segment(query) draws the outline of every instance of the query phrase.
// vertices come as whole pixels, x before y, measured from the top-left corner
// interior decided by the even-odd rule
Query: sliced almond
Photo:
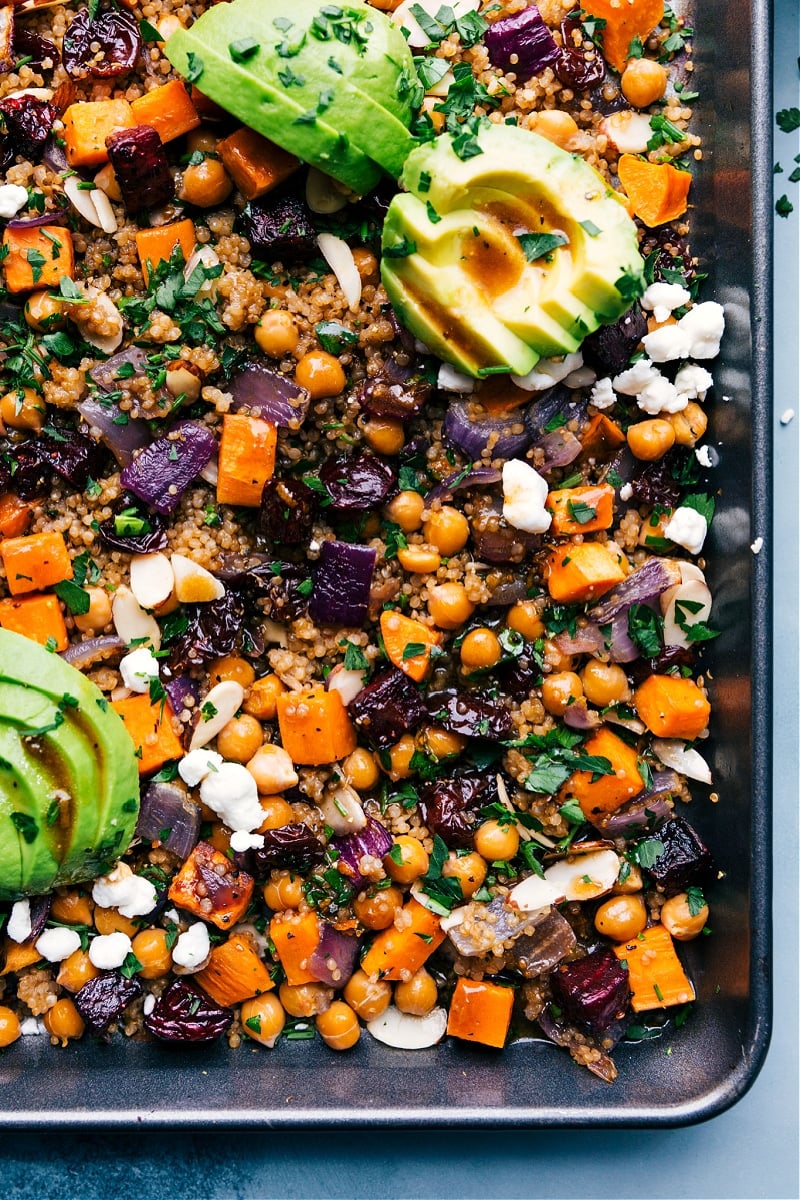
[[[161,553],[133,555],[130,566],[130,586],[134,596],[143,609],[156,610],[167,601],[172,594],[175,582],[172,566],[167,556]]]
[[[648,143],[653,136],[653,130],[650,125],[650,117],[645,114],[634,112],[630,110],[624,110],[611,114],[600,122],[599,129],[620,153],[640,154],[646,151]]]
[[[412,11],[418,0],[404,0],[391,15],[391,20],[407,32],[408,45],[415,49],[423,49],[430,44],[430,39],[415,18]],[[456,18],[460,18],[471,12],[477,11],[480,6],[480,0],[453,0],[450,7]],[[438,11],[442,7],[438,0],[420,0],[420,6],[431,18],[435,18]]]
[[[208,269],[215,267],[220,264],[220,259],[215,250],[210,245],[203,245],[196,248],[190,256],[184,269],[184,277],[188,280],[197,266],[201,265]],[[218,279],[216,277],[204,280],[196,294],[197,299],[208,298],[214,300],[217,294],[217,287]]]
[[[110,234],[116,232],[118,228],[118,224],[111,205],[109,197],[102,189],[98,188],[91,194],[101,229],[105,232]]]
[[[244,690],[240,684],[232,680],[225,680],[211,689],[204,698],[199,706],[200,720],[193,733],[189,748],[189,752],[203,747],[213,740],[221,730],[235,715],[244,700]]]
[[[85,340],[105,354],[110,354],[119,348],[123,338],[124,320],[118,308],[108,296],[98,288],[76,284],[84,296],[81,302],[67,303],[63,306],[69,317],[77,327]]]
[[[507,896],[507,905],[523,912],[536,912],[549,907],[564,899],[564,891],[559,889],[555,882],[534,874],[515,886]]]
[[[567,901],[582,901],[592,899],[610,892],[616,882],[620,867],[620,859],[613,850],[605,849],[585,854],[573,854],[545,869],[545,880],[558,890]]]
[[[117,222],[107,196],[98,188],[82,188],[78,185],[82,182],[77,176],[68,176],[62,180],[64,191],[73,206],[88,223],[109,233],[117,231]],[[97,199],[99,195],[103,197],[99,208]]]
[[[675,739],[654,739],[652,746],[653,751],[657,758],[666,766],[691,779],[710,785],[712,784],[712,773],[706,761],[696,750],[687,747],[682,741]]]
[[[682,626],[690,628],[697,623],[706,622],[710,614],[712,606],[712,595],[705,582],[697,579],[692,579],[667,590],[660,599],[664,621],[664,629],[663,633],[665,646],[690,646],[690,639],[688,633]],[[676,611],[676,605],[681,605],[680,609]]]
[[[175,581],[175,593],[179,603],[200,603],[214,601],[222,598],[225,594],[224,585],[207,570],[187,557],[179,554],[172,554],[171,565]]]
[[[342,784],[326,792],[318,806],[325,821],[337,835],[342,836],[357,832],[366,826],[367,821],[357,793],[348,784]]]
[[[123,584],[117,589],[112,602],[112,620],[118,636],[129,645],[133,643],[150,644],[154,650],[159,650],[161,645],[161,632],[156,620],[142,608],[131,590]]]
[[[344,208],[348,201],[339,184],[329,176],[314,167],[309,167],[305,192],[307,206],[315,213],[327,215],[337,212]]]
[[[326,689],[338,691],[344,705],[349,705],[365,686],[366,678],[366,671],[346,669],[342,664],[337,664],[326,679]]]
[[[360,302],[362,287],[362,281],[355,262],[352,251],[343,239],[328,233],[320,233],[317,238],[318,247],[337,279],[350,308],[355,310]]]
[[[435,1008],[425,1016],[417,1016],[404,1013],[391,1004],[382,1014],[367,1023],[366,1028],[370,1035],[381,1043],[398,1049],[413,1050],[428,1048],[438,1043],[445,1034],[447,1026],[447,1012],[441,1008]]]
[[[98,189],[102,190],[112,200],[118,202],[122,202],[122,196],[114,170],[110,163],[106,163],[97,173],[93,179]]]

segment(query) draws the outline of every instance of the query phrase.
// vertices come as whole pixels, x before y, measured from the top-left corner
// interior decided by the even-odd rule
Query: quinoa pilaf
[[[689,182],[703,155],[691,128],[691,29],[660,0],[509,3],[325,5],[294,43],[290,7],[264,0],[264,43],[278,41],[275,73],[286,96],[302,90],[303,47],[313,43],[350,87],[333,53],[370,55],[370,40],[404,29],[415,59],[397,92],[369,95],[360,133],[342,130],[329,175],[311,166],[336,88],[293,122],[292,142],[274,116],[273,143],[235,117],[200,51],[205,11],[224,21],[228,5],[100,0],[86,8],[30,1],[0,9],[3,295],[0,301],[0,638],[19,633],[82,672],[124,738],[141,794],[123,808],[133,840],[96,848],[103,873],[80,871],[63,848],[94,797],[55,780],[38,821],[2,799],[0,1046],[40,1033],[58,1047],[85,1036],[264,1045],[318,1036],[335,1051],[368,1037],[412,1050],[452,1037],[499,1048],[516,1036],[548,1037],[604,1081],[614,1081],[613,1046],[684,1024],[696,994],[675,947],[706,932],[712,857],[684,814],[692,797],[717,799],[702,749],[710,714],[701,650],[715,635],[701,549],[713,513],[704,406],[724,325],[721,306],[697,296],[703,276],[688,246]],[[398,185],[381,166],[383,123],[410,139],[402,180],[411,194],[414,154],[454,153],[465,169],[507,136],[566,171],[587,169],[630,237],[636,263],[594,285],[619,294],[560,354],[533,349],[530,370],[514,372],[495,345],[479,369],[464,360],[471,314],[410,291],[420,257],[438,289],[436,242],[395,235]],[[506,228],[521,265],[542,279],[604,230],[571,215],[569,194],[546,229]],[[24,867],[49,825],[62,825],[62,860],[45,895]],[[242,80],[263,51],[231,18],[230,62]],[[53,750],[75,714],[67,689],[56,720],[19,738]],[[522,157],[507,165],[513,203],[542,186]],[[345,164],[379,180],[361,198],[341,180]],[[452,330],[434,357],[419,330],[440,320]],[[494,320],[498,283],[470,276]],[[428,235],[452,221],[427,200]],[[469,218],[491,219],[496,196]]]

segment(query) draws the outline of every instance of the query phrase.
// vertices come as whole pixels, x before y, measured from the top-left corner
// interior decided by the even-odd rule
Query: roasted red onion
[[[357,893],[370,883],[361,873],[360,866],[363,857],[368,856],[380,860],[389,852],[393,843],[392,837],[380,823],[372,818],[368,818],[366,826],[358,832],[341,837],[331,838],[330,847],[338,852],[340,865],[339,869]]]
[[[72,666],[80,670],[84,670],[98,662],[125,648],[125,643],[118,635],[103,635],[70,646],[61,653],[61,657]]]
[[[558,429],[543,436],[536,444],[544,453],[544,459],[539,468],[544,473],[569,465],[578,458],[582,450],[582,443],[571,431],[564,429]]]
[[[313,589],[309,601],[309,615],[316,624],[361,627],[366,618],[377,551],[370,547],[335,541],[326,541],[322,545],[314,577]]]
[[[568,706],[564,712],[563,719],[565,724],[576,731],[585,732],[598,728],[603,723],[600,713],[596,710],[588,708],[585,698],[581,698]]]
[[[116,401],[109,398],[99,398],[88,395],[78,406],[78,410],[90,428],[96,429],[105,444],[114,456],[121,467],[127,466],[132,460],[135,452],[142,449],[151,442],[151,437],[147,423],[143,420],[131,419],[128,414],[122,411]]]
[[[309,961],[309,970],[319,982],[339,990],[348,982],[356,966],[360,947],[360,940],[356,935],[343,933],[327,922],[322,922],[320,940]]]
[[[491,454],[493,458],[510,459],[522,455],[529,447],[533,439],[532,434],[526,427],[523,415],[519,410],[503,416],[486,416],[471,418],[470,407],[475,403],[468,400],[458,399],[451,401],[443,423],[442,432],[445,439],[460,449],[473,460],[478,460],[491,443]]]
[[[502,476],[500,471],[492,468],[474,468],[470,470],[454,472],[427,492],[424,498],[426,507],[437,501],[445,503],[449,502],[457,491],[479,486],[488,486],[500,482]]]
[[[32,217],[20,218],[13,218],[7,222],[7,228],[14,229],[34,228],[44,226],[63,225],[67,225],[67,214],[63,212],[49,211]]]
[[[164,847],[185,861],[198,841],[201,821],[199,806],[190,799],[185,788],[176,782],[154,782],[149,784],[141,799],[141,805],[136,828],[136,836],[148,841],[159,841]]]
[[[679,791],[679,778],[672,772],[655,772],[652,786],[615,812],[608,814],[599,814],[590,822],[605,837],[612,839],[641,837],[643,833],[654,828],[671,815],[672,807],[669,797]]]
[[[535,5],[531,4],[526,8],[491,25],[485,34],[484,41],[492,66],[514,73],[519,81],[526,80],[556,62],[560,56],[560,51]]]
[[[185,490],[209,461],[216,449],[216,440],[212,432],[204,425],[198,422],[187,421],[179,424],[171,431],[171,435],[160,438],[141,450],[123,470],[120,476],[121,485],[162,514],[170,513],[177,507]]]
[[[600,625],[607,623],[620,614],[626,612],[634,604],[647,603],[656,599],[668,588],[680,583],[681,577],[679,568],[669,561],[654,557],[648,560],[603,598],[591,611],[592,621]]]
[[[310,396],[307,390],[294,382],[291,377],[284,375],[261,363],[251,362],[232,377],[228,386],[232,396],[232,412],[246,408],[251,415],[259,417],[280,427],[295,429],[302,425],[309,408]]]

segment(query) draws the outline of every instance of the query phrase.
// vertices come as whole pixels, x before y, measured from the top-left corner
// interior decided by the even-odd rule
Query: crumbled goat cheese
[[[502,483],[504,499],[503,508],[503,516],[508,523],[518,529],[531,533],[544,533],[550,526],[552,518],[545,505],[548,493],[548,485],[535,469],[521,460],[511,459],[504,464],[502,472]]]
[[[20,1032],[22,1037],[40,1036],[48,1032],[43,1022],[34,1017],[29,1017],[22,1021],[20,1025]]]
[[[151,680],[159,677],[159,662],[154,656],[150,648],[142,646],[123,657],[119,664],[119,669],[124,685],[131,690],[140,693],[145,693],[149,691]]]
[[[661,377],[658,370],[649,359],[643,358],[636,361],[632,366],[613,378],[613,388],[620,393],[633,396],[637,395],[652,381]]]
[[[689,338],[690,344],[688,353],[682,357],[701,359],[715,358],[719,353],[721,339],[725,329],[724,308],[716,301],[706,301],[689,310],[679,322],[677,327]]]
[[[708,529],[706,518],[694,509],[686,506],[680,506],[673,513],[669,521],[664,528],[664,536],[675,543],[682,546],[692,554],[699,554],[702,549]]]
[[[617,397],[614,391],[611,378],[607,377],[596,381],[591,390],[590,397],[591,403],[597,408],[601,410],[607,409],[611,407],[616,403]]]
[[[19,210],[28,203],[28,192],[26,188],[13,184],[5,184],[0,187],[0,218],[8,220],[14,217]]]
[[[705,400],[707,392],[713,385],[713,377],[706,369],[693,363],[687,363],[678,370],[674,381],[677,391],[686,396],[688,400],[697,399],[701,401]]]
[[[190,752],[181,759],[178,765],[178,772],[183,781],[189,786],[197,786],[208,774],[218,771],[223,762],[222,756],[216,752],[202,748]]]
[[[697,461],[702,467],[711,468],[714,466],[711,455],[711,449],[708,444],[695,448],[695,456]]]
[[[641,342],[646,353],[653,362],[661,363],[688,358],[691,352],[691,336],[678,324],[672,325],[665,325],[644,336]]]
[[[100,970],[112,970],[122,966],[128,954],[132,952],[132,942],[128,935],[120,931],[116,931],[109,934],[96,936],[90,943],[88,952],[89,958],[93,965]]]
[[[172,957],[174,963],[189,970],[199,969],[208,957],[210,950],[210,942],[208,928],[201,922],[195,922],[184,932],[180,934],[172,950]]]
[[[264,847],[265,839],[263,835],[254,833],[248,833],[241,831],[235,831],[230,838],[230,845],[233,852],[242,853],[250,849],[260,849]]]
[[[450,364],[442,363],[439,368],[437,380],[437,387],[443,390],[464,393],[469,393],[474,390],[475,380],[471,377],[458,371]]]
[[[637,404],[640,409],[653,417],[661,412],[674,413],[681,411],[687,407],[688,397],[680,394],[673,383],[663,376],[659,374],[642,389],[637,398]]]
[[[788,408],[780,415],[780,424],[783,426],[787,426],[794,419],[795,413],[792,408]]]
[[[750,546],[751,551],[754,555],[758,555],[763,547],[764,543],[763,537],[757,537],[755,541]]]
[[[28,940],[32,931],[32,927],[30,911],[30,902],[27,898],[14,902],[6,927],[6,933],[11,940],[19,944]]]
[[[518,388],[528,391],[542,391],[550,388],[583,366],[583,357],[580,351],[566,355],[562,360],[541,359],[531,372],[524,376],[511,376],[512,381]]]
[[[63,961],[80,948],[81,942],[80,936],[75,930],[66,928],[49,928],[42,933],[35,943],[35,948],[41,956],[50,962],[54,963]]]
[[[654,318],[659,324],[667,321],[673,311],[689,303],[691,299],[691,295],[689,291],[678,284],[667,283],[659,281],[649,285],[642,297],[640,302],[643,309],[653,312]]]
[[[629,501],[633,495],[633,488],[630,483],[626,482],[619,488],[619,496],[622,501],[625,502]]]
[[[118,864],[111,873],[96,879],[92,889],[92,897],[95,903],[104,908],[117,908],[121,915],[130,919],[150,913],[156,905],[157,893],[153,884],[144,878],[120,869],[124,864]]]
[[[223,762],[216,772],[206,776],[200,784],[200,799],[233,831],[252,832],[262,824],[264,816],[259,800],[257,786],[252,774],[241,763]]]

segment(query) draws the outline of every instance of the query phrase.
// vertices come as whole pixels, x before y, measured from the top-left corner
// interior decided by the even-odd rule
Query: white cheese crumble
[[[683,330],[680,323],[663,326],[642,337],[642,344],[646,353],[652,361],[659,363],[669,362],[690,357],[692,344],[690,334]]]
[[[118,864],[111,873],[97,878],[92,889],[92,898],[97,905],[104,908],[117,908],[121,915],[130,919],[148,914],[155,906],[158,895],[153,884],[145,878],[121,869],[126,864]]]
[[[640,358],[633,365],[613,378],[613,388],[621,394],[634,396],[639,395],[650,382],[661,377],[658,370],[648,358]]]
[[[548,493],[548,485],[541,475],[527,463],[513,458],[505,463],[502,470],[503,504],[503,517],[511,526],[529,533],[544,533],[550,526],[552,518],[545,505]]]
[[[607,409],[611,407],[616,403],[617,397],[613,389],[612,381],[610,377],[605,377],[597,380],[591,389],[590,398],[592,404],[597,408],[601,410]]]
[[[32,931],[32,926],[30,912],[30,902],[27,898],[14,902],[6,927],[6,933],[11,940],[19,944],[28,940]]]
[[[242,831],[235,831],[230,838],[230,845],[232,850],[241,853],[251,849],[262,849],[265,843],[265,839],[263,835],[255,833],[249,833]]]
[[[200,795],[203,802],[233,831],[252,832],[262,824],[264,816],[259,800],[257,786],[252,774],[241,763],[223,762],[215,773],[207,775],[200,784]]]
[[[673,513],[669,521],[664,528],[664,536],[675,543],[682,546],[692,554],[699,554],[702,549],[708,529],[706,518],[694,509],[686,506],[680,506]]]
[[[124,685],[131,690],[140,693],[145,693],[149,691],[151,680],[159,677],[159,662],[154,656],[150,648],[142,646],[123,657],[119,664],[119,669]]]
[[[626,482],[619,488],[619,496],[622,501],[627,502],[633,497],[633,488],[630,482]]]
[[[764,545],[764,541],[763,537],[757,537],[755,541],[750,545],[751,552],[755,555],[759,554]]]
[[[642,389],[637,398],[637,406],[649,415],[654,416],[662,412],[671,413],[676,413],[686,408],[688,403],[688,397],[680,394],[674,384],[658,372],[655,377]]]
[[[437,387],[443,390],[464,393],[471,393],[474,389],[475,381],[472,377],[460,372],[448,363],[442,363],[439,368],[437,379]]]
[[[711,455],[711,449],[709,445],[705,445],[695,448],[695,456],[697,461],[702,467],[711,468],[714,466]]]
[[[724,308],[716,301],[706,301],[689,310],[679,322],[678,327],[689,338],[690,344],[688,353],[685,357],[708,359],[716,357],[719,353],[721,339],[725,329]]]
[[[222,756],[213,750],[199,749],[190,752],[181,759],[178,765],[178,772],[183,781],[189,786],[197,786],[208,774],[218,771],[223,762]]]
[[[74,930],[66,928],[49,928],[42,933],[35,943],[35,947],[39,954],[48,961],[53,963],[63,961],[80,948],[81,942],[79,934]]]
[[[565,379],[575,371],[583,366],[583,357],[580,351],[566,355],[562,360],[546,359],[541,359],[531,372],[524,376],[511,375],[511,380],[518,388],[528,391],[539,391],[546,390]]]
[[[792,408],[788,408],[780,415],[780,424],[783,426],[787,426],[794,419],[795,413]]]
[[[691,299],[691,295],[689,291],[678,284],[659,281],[649,285],[643,295],[640,302],[643,309],[653,312],[654,318],[659,324],[667,321],[673,311],[689,303]]]
[[[112,970],[122,966],[127,956],[132,950],[132,945],[130,937],[121,931],[116,931],[109,934],[96,936],[90,943],[88,952],[89,958],[93,965],[100,970]]]
[[[675,377],[675,388],[682,394],[686,396],[688,400],[697,399],[701,401],[705,399],[707,392],[713,385],[713,378],[707,370],[694,363],[687,363],[679,369]]]
[[[28,189],[15,184],[5,184],[0,187],[0,217],[7,220],[13,218],[20,209],[28,203]]]
[[[29,1017],[22,1021],[20,1025],[20,1032],[22,1037],[40,1036],[48,1032],[43,1022],[34,1017]]]
[[[207,958],[210,952],[210,941],[207,927],[201,922],[195,922],[184,932],[180,934],[172,950],[172,957],[174,963],[189,970],[196,970],[200,968]]]

